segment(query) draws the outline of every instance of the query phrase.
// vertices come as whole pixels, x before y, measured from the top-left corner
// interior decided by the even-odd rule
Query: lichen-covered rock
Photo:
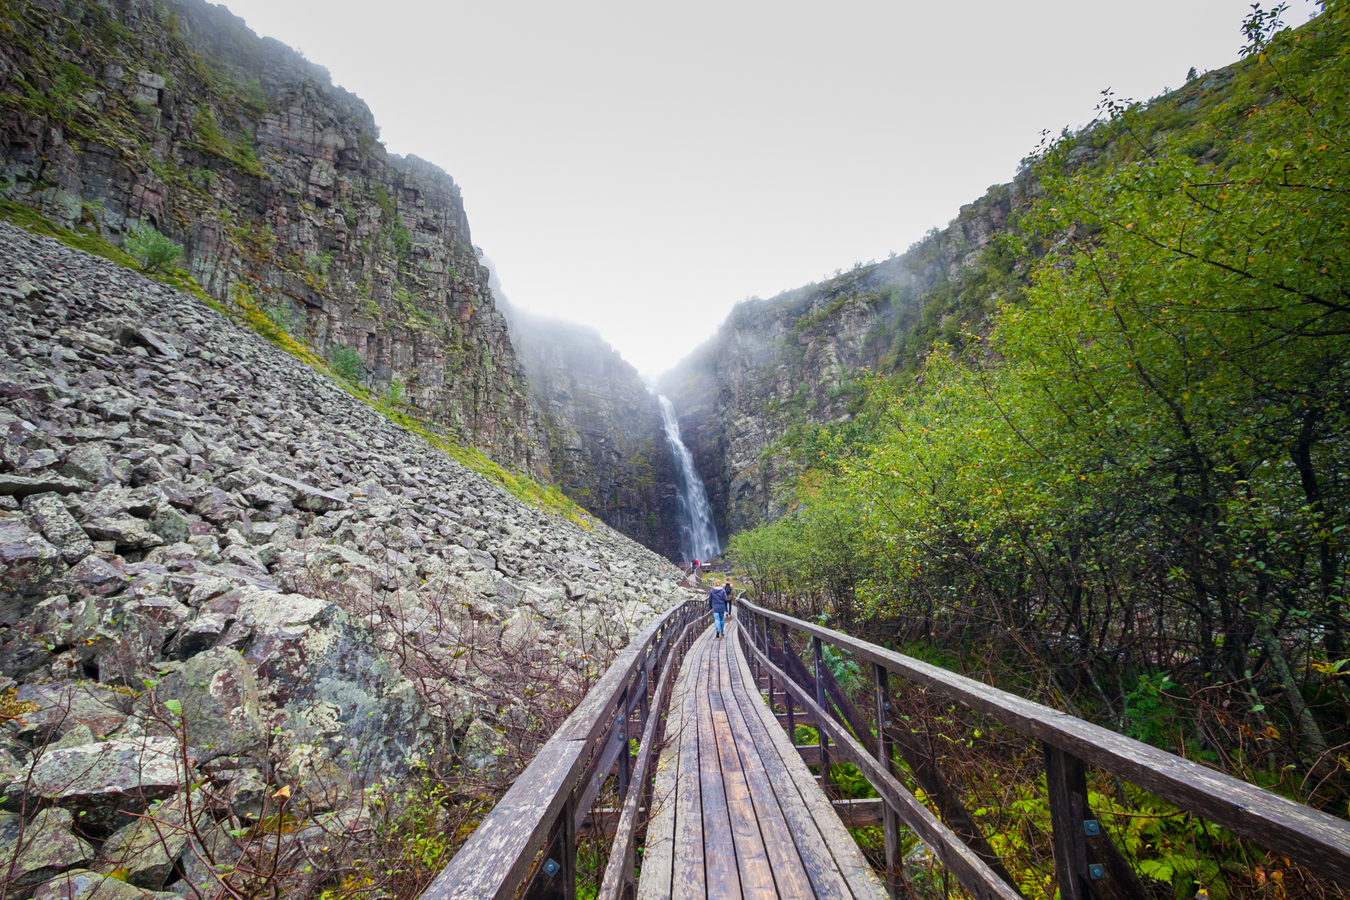
[[[18,814],[0,814],[0,859],[5,860],[4,885],[8,893],[46,881],[58,873],[86,865],[96,858],[94,848],[72,832],[73,817],[69,810],[48,808],[41,810],[26,823]]]
[[[173,872],[175,862],[188,849],[191,825],[196,824],[196,816],[190,824],[186,814],[185,795],[179,794],[171,799],[151,804],[143,815],[119,829],[102,846],[103,869],[108,872],[121,871],[130,885],[153,890],[161,889]],[[203,816],[203,799],[199,792],[192,797],[198,818]]]
[[[253,669],[237,650],[226,648],[215,648],[192,657],[181,667],[165,678],[156,688],[156,697],[179,702],[186,737],[200,761],[205,762],[221,756],[238,756],[253,753],[262,745],[264,735],[258,685]]]
[[[32,893],[33,900],[183,900],[177,893],[152,891],[134,886],[123,880],[86,870],[72,869],[43,884]]]
[[[59,549],[63,559],[72,566],[93,553],[94,548],[89,538],[67,509],[59,495],[49,493],[32,495],[24,498],[22,506],[49,542]]]
[[[145,737],[115,739],[73,748],[47,751],[39,757],[27,784],[13,783],[6,790],[5,801],[12,808],[25,792],[32,801],[48,803],[85,814],[92,827],[107,827],[121,823],[130,815],[139,814],[149,802],[173,795],[187,779],[188,759],[184,759],[174,737]]]
[[[0,517],[0,604],[22,603],[22,598],[45,593],[57,593],[51,589],[59,585],[67,570],[61,552],[21,519]]]
[[[107,735],[116,731],[126,719],[131,698],[125,693],[106,689],[99,685],[86,682],[60,682],[40,685],[24,684],[17,689],[15,699],[17,703],[36,706],[34,710],[9,723],[16,735],[32,744],[40,744],[66,732],[77,725],[86,725],[96,735]]]
[[[382,655],[371,633],[353,626],[345,613],[334,604],[300,594],[270,595],[254,592],[238,608],[238,621],[252,632],[243,649],[243,658],[254,667],[271,706],[278,711],[269,724],[280,725],[296,746],[319,746],[327,757],[345,755],[353,765],[397,773],[416,760],[430,724],[413,687]]]

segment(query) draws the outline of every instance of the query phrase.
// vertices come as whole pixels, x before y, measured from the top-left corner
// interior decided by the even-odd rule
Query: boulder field
[[[507,771],[536,748],[618,649],[654,615],[688,596],[675,566],[593,519],[571,519],[524,502],[386,417],[319,372],[191,296],[96,257],[0,223],[0,750],[0,889],[6,896],[173,893],[184,896],[246,868],[250,840],[279,814],[287,816],[288,851],[317,863],[337,831],[352,832],[369,819],[370,792],[430,770]]]

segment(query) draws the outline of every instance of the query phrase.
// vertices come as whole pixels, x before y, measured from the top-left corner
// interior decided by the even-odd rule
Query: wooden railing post
[[[1143,900],[1150,895],[1139,877],[1116,847],[1089,805],[1085,762],[1054,746],[1043,743],[1052,827],[1052,841],[1057,879],[1063,900]]]
[[[882,665],[873,663],[877,732],[877,756],[885,770],[891,774],[895,774],[893,746],[889,731],[892,726],[892,706],[889,690],[889,672]],[[898,812],[886,802],[883,806],[886,864],[886,886],[892,900],[896,900],[900,895],[903,876]]]
[[[785,685],[784,687],[788,734],[791,742],[795,745],[796,740],[794,704],[792,698]],[[782,643],[785,661],[790,647],[788,630],[786,624],[780,622]],[[783,669],[786,673],[786,664]]]
[[[522,900],[576,900],[576,855],[577,851],[575,822],[577,803],[576,795],[574,791],[568,797],[545,846],[543,859],[533,878],[522,893]]]
[[[814,665],[816,701],[818,707],[823,710],[827,709],[825,697],[826,692],[823,673],[825,669],[822,641],[819,636],[812,636],[812,642]],[[829,786],[832,782],[830,774],[829,749],[829,740],[823,723],[817,722],[818,743],[823,786],[829,793]]]
[[[756,620],[761,638],[761,642],[757,645],[767,657],[770,655],[768,650],[770,641],[770,622],[766,616],[752,614]],[[770,711],[776,715],[776,708],[774,696],[774,678],[771,670],[766,670],[766,678]]]
[[[620,746],[618,761],[619,799],[620,805],[626,797],[629,787],[631,772],[631,745],[628,739],[628,693],[626,690],[620,697],[615,725]]]

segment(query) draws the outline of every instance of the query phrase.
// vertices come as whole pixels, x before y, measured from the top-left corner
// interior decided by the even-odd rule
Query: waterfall
[[[721,553],[721,547],[704,484],[696,471],[692,455],[681,439],[678,419],[672,402],[665,396],[659,397],[666,437],[676,464],[677,515],[682,553],[687,561],[711,559]]]

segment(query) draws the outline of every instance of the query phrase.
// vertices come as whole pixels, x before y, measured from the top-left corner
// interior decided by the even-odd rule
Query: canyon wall
[[[120,245],[137,225],[156,229],[184,246],[181,265],[216,299],[251,302],[326,355],[343,346],[358,353],[365,372],[356,375],[377,391],[400,390],[417,412],[509,468],[547,478],[549,458],[518,360],[472,240],[459,189],[449,175],[422,159],[387,154],[368,106],[332,83],[328,72],[277,41],[259,38],[225,8],[193,0],[44,1],[0,7],[5,34],[0,43],[0,194],[78,232],[95,232]]]
[[[659,380],[661,392],[671,397],[679,412],[684,439],[706,484],[720,533],[729,535],[781,517],[792,499],[785,491],[798,471],[785,442],[794,426],[848,422],[861,398],[859,379],[865,370],[890,373],[913,366],[929,352],[933,337],[959,343],[962,329],[982,329],[990,304],[962,304],[971,287],[969,273],[980,270],[997,235],[1007,228],[1010,216],[1035,186],[1024,176],[1012,184],[992,187],[983,199],[966,206],[945,230],[935,230],[902,255],[839,272],[824,282],[788,291],[769,299],[752,298],[737,305],[713,337]]]
[[[636,369],[591,328],[512,309],[508,311],[514,340],[525,366],[534,402],[541,412],[544,438],[555,483],[567,496],[616,529],[671,559],[679,556],[673,464],[656,397],[646,387]]]

